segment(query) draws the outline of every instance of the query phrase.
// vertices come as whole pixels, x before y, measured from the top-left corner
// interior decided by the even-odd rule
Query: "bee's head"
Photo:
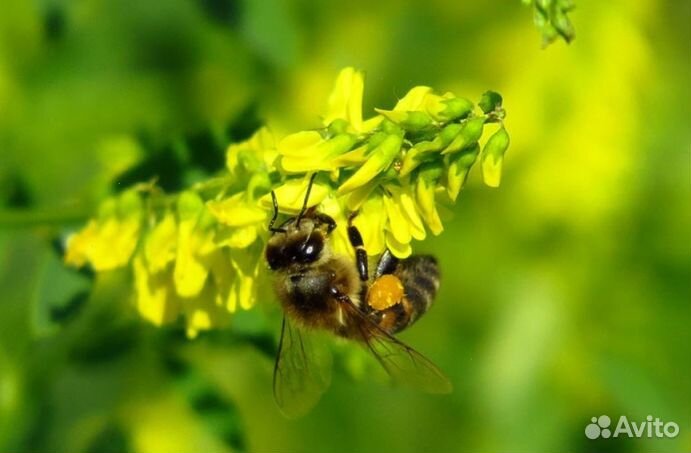
[[[265,254],[267,262],[272,270],[277,270],[294,265],[308,265],[317,261],[322,257],[329,229],[324,229],[318,220],[314,218],[302,218],[298,226],[297,218],[291,218],[281,227],[281,231],[274,232],[268,242]]]
[[[318,213],[315,207],[307,208],[310,192],[316,173],[311,176],[302,209],[297,216],[289,218],[278,227],[274,227],[279,211],[278,204],[275,193],[271,192],[274,210],[273,216],[269,224],[268,228],[272,235],[268,242],[265,254],[268,264],[273,271],[296,265],[308,265],[317,261],[322,257],[328,236],[336,226],[335,221],[326,214]]]

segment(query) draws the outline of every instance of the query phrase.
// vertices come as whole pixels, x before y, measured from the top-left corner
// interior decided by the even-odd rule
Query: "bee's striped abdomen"
[[[400,302],[383,310],[377,310],[375,318],[380,327],[390,333],[396,333],[411,325],[431,307],[439,286],[439,271],[436,259],[431,256],[413,256],[398,262],[392,274],[399,279],[403,287],[403,296]]]

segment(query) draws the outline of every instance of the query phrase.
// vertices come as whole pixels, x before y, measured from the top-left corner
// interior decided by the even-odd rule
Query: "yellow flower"
[[[87,224],[85,228],[68,239],[65,258],[67,264],[79,267],[89,263],[96,272],[111,270],[127,265],[138,243],[143,214],[141,198],[136,191],[131,190],[122,193],[119,197],[106,200],[100,207],[98,217]]]
[[[69,239],[65,261],[74,266],[89,264],[98,272],[127,265],[132,260],[135,306],[143,318],[158,326],[183,318],[188,336],[226,325],[232,312],[251,308],[256,302],[266,264],[262,253],[269,236],[267,226],[275,206],[270,192],[274,191],[281,214],[295,216],[305,204],[333,218],[337,225],[331,234],[330,245],[334,254],[354,256],[347,232],[349,217],[360,231],[369,256],[378,256],[387,249],[400,259],[412,255],[412,241],[426,239],[427,230],[436,235],[443,231],[438,202],[454,202],[480,154],[485,184],[495,187],[499,183],[502,162],[509,140],[501,122],[505,114],[499,94],[487,91],[478,104],[481,112],[476,111],[472,102],[449,93],[437,94],[429,87],[413,87],[391,110],[375,109],[377,113],[368,119],[362,117],[363,73],[347,67],[338,75],[321,130],[300,131],[280,138],[263,127],[245,142],[231,144],[226,151],[226,173],[200,183],[178,194],[152,197],[145,205],[141,196],[161,192],[148,183],[103,202],[97,217]],[[486,123],[499,123],[499,130],[479,150]]]
[[[336,81],[334,89],[329,98],[327,113],[324,118],[324,122],[327,126],[339,119],[346,120],[355,131],[362,131],[362,100],[364,88],[364,79],[363,74],[351,67],[347,67],[341,71]]]
[[[275,192],[281,212],[287,213],[295,215],[301,210],[308,188],[311,175],[307,173],[304,177],[287,179],[284,184],[275,189]],[[310,197],[308,201],[308,207],[314,206],[320,204],[329,194],[332,189],[328,183],[324,181],[324,177],[315,179],[310,192]],[[273,210],[273,202],[269,193],[260,199],[261,206],[268,210]]]
[[[384,252],[385,248],[385,227],[387,223],[383,199],[381,191],[377,191],[368,198],[362,205],[357,215],[353,220],[353,223],[361,233],[368,255],[378,255]]]
[[[226,154],[226,165],[231,175],[237,178],[244,176],[253,174],[260,171],[266,171],[272,169],[275,161],[278,155],[276,149],[274,136],[267,127],[263,127],[253,134],[251,138],[243,142],[231,144],[228,148]]]
[[[142,255],[137,255],[133,261],[133,266],[135,286],[135,293],[136,307],[141,316],[148,321],[158,326],[172,322],[177,318],[180,312],[180,301],[176,296],[171,274],[170,270],[164,270],[154,273],[147,268]]]
[[[443,226],[436,206],[435,195],[438,178],[441,172],[441,168],[433,166],[432,165],[420,172],[419,176],[416,183],[416,200],[420,209],[421,216],[424,220],[432,233],[436,235],[440,234],[443,230]]]
[[[267,212],[251,201],[246,193],[241,192],[219,201],[214,200],[206,203],[209,210],[216,218],[222,224],[233,227],[243,227],[263,222],[267,219]]]
[[[193,297],[181,300],[181,309],[184,314],[186,323],[186,333],[189,338],[195,338],[200,331],[204,331],[222,327],[226,325],[230,318],[229,313],[223,306],[219,306],[216,302],[216,297],[217,291],[215,287],[207,284],[202,292]]]
[[[332,231],[330,241],[333,252],[338,254],[354,256],[354,250],[350,244],[347,232],[347,216],[342,201],[332,192],[322,200],[319,206],[320,211],[331,217],[337,224],[336,230]]]
[[[283,171],[287,173],[301,173],[317,171],[333,171],[336,167],[336,158],[350,149],[356,141],[355,136],[347,133],[341,133],[329,138],[324,138],[317,131],[303,131],[288,136],[281,140],[278,146],[278,152],[281,156],[280,165]]]
[[[213,218],[206,208],[201,198],[195,192],[183,192],[180,196],[178,202],[178,215],[179,219],[175,265],[173,276],[177,293],[183,297],[190,297],[197,296],[203,289],[208,273],[208,264],[206,258],[214,249],[212,224]]]
[[[402,135],[395,133],[391,134],[386,134],[378,145],[373,149],[366,162],[351,176],[346,181],[342,183],[338,189],[338,193],[342,195],[350,192],[364,185],[389,167],[393,161],[399,154],[403,139]]]
[[[174,260],[176,255],[177,241],[177,226],[175,216],[172,212],[167,211],[160,222],[156,224],[148,234],[145,240],[144,251],[147,266],[150,271],[154,273],[161,271],[166,268],[168,264]]]

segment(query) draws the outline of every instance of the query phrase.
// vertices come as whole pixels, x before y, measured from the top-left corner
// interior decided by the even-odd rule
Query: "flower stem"
[[[0,228],[7,228],[11,229],[38,226],[48,226],[61,225],[86,221],[89,216],[90,210],[82,206],[77,207],[72,207],[56,209],[0,209]]]

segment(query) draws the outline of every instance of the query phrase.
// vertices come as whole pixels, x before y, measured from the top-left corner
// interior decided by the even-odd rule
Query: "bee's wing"
[[[292,325],[289,319],[284,316],[279,347],[274,369],[273,384],[274,397],[283,414],[290,418],[296,418],[306,414],[319,400],[330,383],[332,358],[326,342],[319,340],[314,333],[304,332]]]
[[[453,387],[450,381],[439,368],[428,359],[411,347],[396,338],[381,328],[372,320],[352,304],[348,309],[362,320],[360,326],[362,339],[366,346],[387,372],[394,382],[430,393],[450,393]]]

